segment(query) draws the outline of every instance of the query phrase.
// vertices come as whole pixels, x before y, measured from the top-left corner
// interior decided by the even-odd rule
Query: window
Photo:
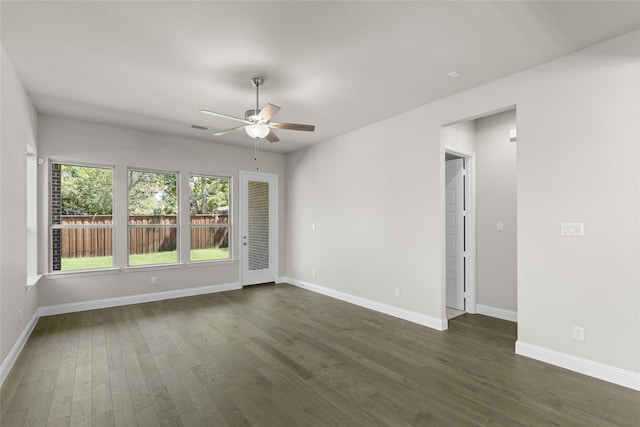
[[[26,222],[27,272],[27,286],[33,286],[39,278],[38,271],[38,246],[37,199],[37,160],[36,153],[27,145],[26,170]]]
[[[51,206],[50,219],[51,241],[51,271],[70,271],[113,267],[113,168],[55,163],[51,163]]]
[[[130,169],[128,173],[128,195],[129,261],[127,265],[131,266],[176,263],[179,261],[177,248],[178,236],[178,206],[177,173],[172,173]]]
[[[190,190],[190,232],[191,238],[190,261],[200,261],[226,259],[230,258],[229,245],[230,228],[229,191],[229,178],[208,176],[191,175],[189,180]]]

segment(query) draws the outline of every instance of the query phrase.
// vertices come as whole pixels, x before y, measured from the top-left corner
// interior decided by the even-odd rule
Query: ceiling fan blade
[[[281,108],[275,105],[268,103],[262,108],[262,109],[259,114],[259,119],[263,121],[264,122],[268,122]]]
[[[283,129],[303,131],[314,131],[315,129],[315,125],[311,125],[291,123],[269,123],[270,127],[279,129]]]
[[[217,132],[212,135],[216,136],[220,136],[225,135],[232,132],[243,129],[246,127],[244,126],[240,126],[238,127],[232,128]]]
[[[269,134],[267,134],[266,138],[272,143],[276,142],[280,140],[276,134],[272,131],[270,131]]]
[[[200,110],[201,113],[207,114],[223,118],[225,118],[233,120],[247,124],[249,123],[247,120],[237,117],[224,114],[210,111],[206,110]]]

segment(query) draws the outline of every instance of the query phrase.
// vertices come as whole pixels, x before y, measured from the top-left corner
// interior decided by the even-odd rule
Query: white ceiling
[[[1,40],[37,109],[41,113],[73,117],[145,130],[249,147],[254,143],[243,131],[219,138],[211,133],[236,126],[234,121],[203,115],[197,111],[203,108],[240,117],[255,104],[255,92],[249,81],[254,76],[265,77],[260,103],[270,102],[283,108],[273,121],[316,124],[315,133],[278,130],[279,143],[261,143],[262,149],[285,153],[339,135],[430,102],[509,75],[616,36],[640,28],[640,1],[496,2],[481,1],[343,2],[326,1],[266,2],[170,1],[112,2],[1,2]],[[192,129],[192,124],[208,126],[208,132]],[[462,74],[457,80],[447,76],[451,70]]]

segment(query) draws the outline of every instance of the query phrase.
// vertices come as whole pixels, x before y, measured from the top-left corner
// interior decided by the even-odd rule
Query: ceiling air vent
[[[192,128],[205,131],[209,129],[208,128],[203,126],[192,124],[191,127]]]

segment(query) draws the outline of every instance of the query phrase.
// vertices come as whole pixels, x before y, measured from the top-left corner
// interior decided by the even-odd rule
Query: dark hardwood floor
[[[137,426],[175,425],[194,426],[488,426],[640,426],[640,393],[513,354],[516,324],[479,315],[465,314],[450,321],[449,331],[439,332],[288,285],[280,284],[247,288],[243,290],[41,318],[1,390],[0,425],[50,425]]]

